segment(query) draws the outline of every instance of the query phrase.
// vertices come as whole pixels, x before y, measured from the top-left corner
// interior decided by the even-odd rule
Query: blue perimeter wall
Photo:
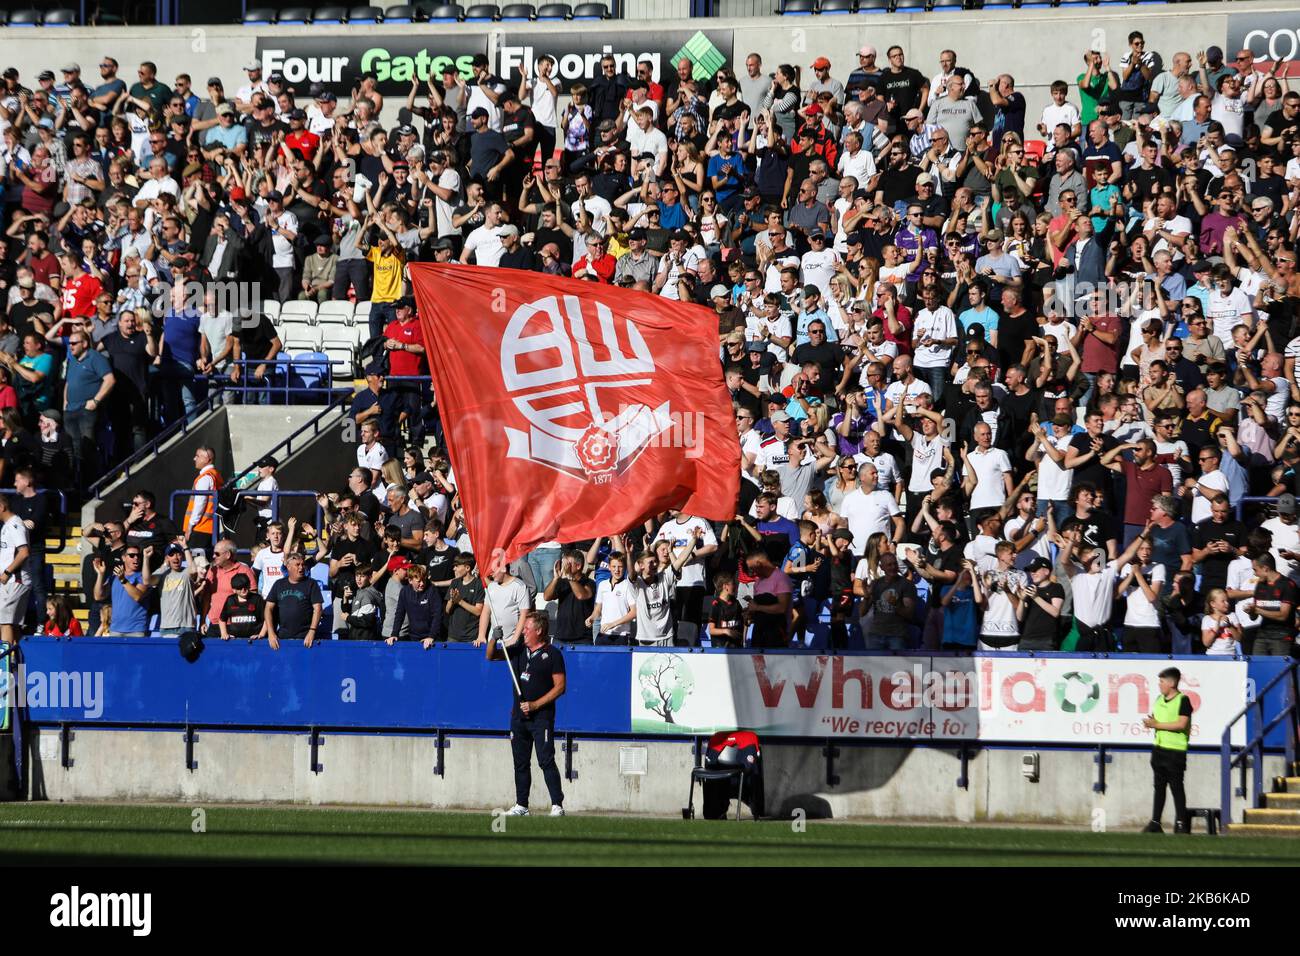
[[[28,719],[37,723],[167,724],[297,726],[484,731],[507,731],[512,690],[509,676],[502,663],[488,664],[481,649],[466,645],[439,645],[426,651],[420,645],[325,641],[308,650],[297,643],[283,643],[278,653],[262,642],[208,640],[199,661],[190,664],[179,655],[175,640],[162,638],[124,639],[103,638],[63,640],[39,637],[21,642],[27,673],[103,673],[102,713],[88,720],[81,707],[29,706]],[[561,701],[557,729],[575,733],[630,734],[631,654],[626,648],[566,648],[565,655],[570,690]],[[1285,666],[1280,658],[1252,658],[1247,672],[1260,689]],[[1266,696],[1266,715],[1275,715],[1283,702],[1282,683]],[[1284,724],[1269,735],[1269,746],[1284,745]],[[676,653],[749,653],[704,650],[664,649]],[[1246,727],[1252,737],[1256,727],[1253,714]],[[779,654],[805,654],[826,652],[775,651]],[[1090,660],[1097,655],[1059,655]]]

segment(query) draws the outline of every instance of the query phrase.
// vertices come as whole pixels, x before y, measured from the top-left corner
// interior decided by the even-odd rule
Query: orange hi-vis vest
[[[213,496],[191,496],[186,510],[185,527],[192,533],[202,533],[211,534],[213,530],[213,513],[215,502]],[[211,479],[212,491],[219,491],[223,484],[222,478],[213,465],[209,464],[197,474],[192,485],[192,490],[199,490],[201,482],[205,476]]]

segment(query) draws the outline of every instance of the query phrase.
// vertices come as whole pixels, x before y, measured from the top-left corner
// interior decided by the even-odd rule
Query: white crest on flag
[[[652,384],[656,363],[639,331],[631,321],[618,322],[606,303],[567,295],[546,297],[516,308],[502,338],[500,357],[503,381],[514,403],[531,427],[526,431],[506,427],[507,457],[530,460],[588,482],[602,483],[625,471],[656,436],[672,427],[670,401],[652,409],[641,403],[611,402],[617,413],[607,411],[602,400],[617,396],[621,389]],[[597,356],[584,310],[593,310],[602,358]]]

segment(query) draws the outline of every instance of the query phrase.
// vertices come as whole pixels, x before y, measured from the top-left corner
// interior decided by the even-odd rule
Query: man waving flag
[[[714,520],[730,520],[735,513],[740,471],[739,449],[729,394],[722,381],[715,316],[707,309],[627,289],[545,275],[456,265],[414,264],[409,268],[430,358],[431,373],[473,545],[486,574],[495,561],[510,561],[545,541],[567,542],[620,532],[671,508]]]

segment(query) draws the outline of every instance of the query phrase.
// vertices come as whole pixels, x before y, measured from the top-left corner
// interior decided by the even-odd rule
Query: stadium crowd
[[[686,60],[657,77],[647,60],[628,77],[607,57],[597,79],[562,92],[545,57],[511,84],[492,74],[486,57],[412,85],[392,127],[373,76],[361,77],[346,104],[324,88],[295,89],[251,60],[242,78],[164,81],[146,61],[130,85],[108,55],[87,75],[73,62],[24,82],[9,68],[0,95],[0,281],[8,300],[0,335],[1,486],[79,488],[191,410],[215,382],[269,382],[284,344],[265,317],[237,318],[186,287],[255,282],[273,298],[370,301],[355,467],[320,489],[321,526],[277,522],[274,498],[253,502],[261,543],[244,562],[207,499],[196,499],[175,528],[142,488],[125,520],[90,527],[86,591],[93,634],[178,633],[195,625],[228,638],[482,641],[494,627],[511,634],[536,602],[552,606],[558,641],[599,643],[1054,650],[1294,654],[1300,573],[1297,204],[1300,200],[1300,93],[1289,90],[1283,63],[1259,70],[1247,51],[1155,51],[1135,32],[1120,56],[1086,50],[1035,117],[1009,74],[977,77],[946,50],[928,77],[898,48],[861,47],[855,63],[764,64],[756,54],[704,81]],[[446,453],[405,265],[419,260],[527,270],[625,286],[711,309],[744,462],[736,519],[719,525],[677,513],[593,542],[545,544],[481,585]],[[0,624],[36,570],[37,526],[17,508],[0,543]],[[79,629],[64,604],[33,591],[32,612],[47,634]],[[195,456],[195,490],[221,489],[210,449]],[[275,491],[275,460],[258,462],[256,489]]]

